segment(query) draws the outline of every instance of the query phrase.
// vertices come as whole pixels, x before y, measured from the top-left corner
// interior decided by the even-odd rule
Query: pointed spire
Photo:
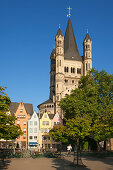
[[[71,20],[69,17],[68,22],[65,35],[64,42],[64,58],[67,59],[71,60],[82,61],[82,58],[79,53],[78,50],[74,34],[71,22]]]
[[[55,48],[54,48],[51,53],[50,58],[52,58],[50,59],[55,58],[56,53]]]
[[[59,35],[63,36],[63,35],[60,28],[60,24],[59,23],[59,28],[57,33],[56,36],[61,36]]]
[[[84,41],[90,40],[91,42],[91,39],[88,33],[88,30],[85,38]]]

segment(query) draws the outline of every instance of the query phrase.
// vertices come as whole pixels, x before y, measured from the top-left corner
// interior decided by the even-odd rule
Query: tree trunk
[[[100,152],[100,146],[98,141],[97,144],[97,151]]]
[[[79,137],[77,137],[77,166],[79,163]]]
[[[79,164],[79,137],[77,137],[77,139],[75,143],[75,145],[74,158],[73,163],[78,166]],[[77,155],[75,153],[76,151]]]

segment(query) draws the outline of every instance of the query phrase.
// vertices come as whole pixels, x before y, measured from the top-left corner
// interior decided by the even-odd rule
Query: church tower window
[[[81,74],[81,68],[77,68],[77,74]]]
[[[86,72],[87,70],[87,62],[86,64]]]
[[[64,67],[64,72],[68,72],[69,68],[68,67]]]
[[[65,83],[68,83],[68,81],[69,80],[65,79]]]
[[[75,73],[75,68],[72,68],[71,66],[71,73]]]
[[[60,61],[60,67],[61,65],[61,59]]]

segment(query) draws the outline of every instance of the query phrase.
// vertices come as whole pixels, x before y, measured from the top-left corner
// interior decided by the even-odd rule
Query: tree
[[[113,118],[112,120],[113,114],[113,110],[112,112],[113,106],[113,75],[108,74],[104,71],[99,72],[95,70],[91,70],[88,75],[84,76],[80,79],[78,89],[73,90],[71,94],[63,99],[61,100],[60,105],[64,112],[64,117],[67,119],[75,118],[78,116],[82,117],[83,115],[87,115],[90,119],[92,121],[91,126],[90,137],[95,139],[98,142],[102,140],[105,140],[113,136]]]
[[[54,128],[50,130],[49,135],[50,133],[50,137],[51,135],[56,142],[60,142],[67,143],[68,141],[67,137],[65,133],[65,129],[66,131],[65,126],[61,125],[56,125],[58,126],[54,126]]]
[[[2,88],[0,85],[0,139],[10,140],[11,139],[16,139],[20,134],[21,136],[22,132],[20,128],[20,126],[16,126],[15,123],[16,118],[15,117],[14,115],[7,115],[8,110],[9,112],[9,107],[11,102],[10,99],[5,92],[5,89],[7,88]]]

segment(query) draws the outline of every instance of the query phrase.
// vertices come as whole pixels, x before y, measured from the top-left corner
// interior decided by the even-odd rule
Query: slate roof
[[[49,118],[52,119],[53,119],[54,115],[55,114],[48,114]],[[41,113],[39,118],[41,119],[44,113]]]
[[[44,104],[53,103],[53,102],[49,97],[49,99],[42,103],[37,106],[39,109],[40,105]]]
[[[71,19],[69,18],[67,26],[65,35],[64,40],[64,59],[72,60],[81,61],[82,61],[82,58],[79,53],[78,50],[74,34],[71,22]]]
[[[63,35],[60,28],[59,27],[57,34],[55,35],[61,36],[59,35],[63,36]]]
[[[85,41],[90,40],[91,42],[91,39],[88,33],[87,33],[85,38],[84,41],[87,40]]]
[[[12,115],[16,112],[20,103],[12,102],[11,103],[9,109]],[[27,113],[31,115],[33,114],[33,105],[32,104],[24,103],[23,104],[25,108]]]

